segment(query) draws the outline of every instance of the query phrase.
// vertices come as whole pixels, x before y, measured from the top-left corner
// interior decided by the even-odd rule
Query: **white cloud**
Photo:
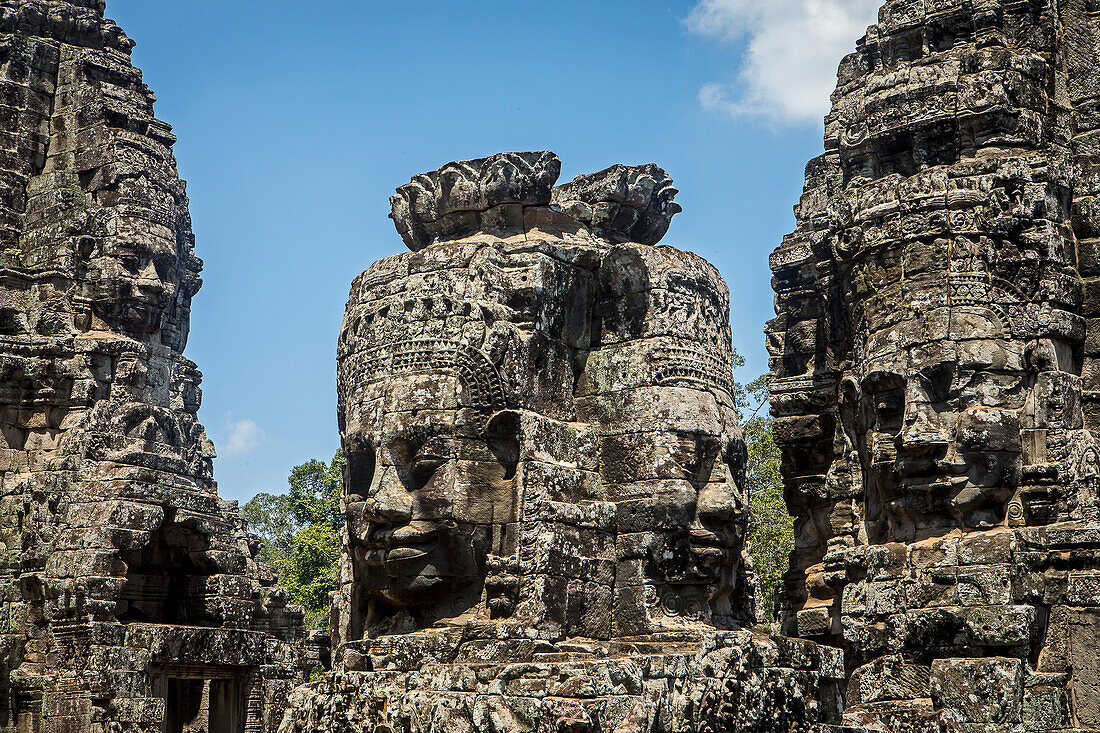
[[[244,420],[227,422],[224,433],[227,437],[221,452],[226,456],[247,453],[258,447],[265,437],[264,431],[252,420],[246,419]]]
[[[875,20],[883,0],[699,0],[684,22],[695,33],[728,41],[747,40],[747,47],[735,80],[730,83],[708,83],[699,92],[700,102],[705,109],[739,115],[759,115],[781,122],[819,124],[829,109],[829,96],[836,85],[836,71],[841,58],[855,50],[855,43]]]

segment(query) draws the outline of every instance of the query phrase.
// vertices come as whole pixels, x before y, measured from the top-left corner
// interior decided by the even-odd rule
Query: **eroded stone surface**
[[[201,373],[182,353],[187,338],[191,297],[199,290],[202,262],[195,257],[184,184],[176,173],[171,129],[153,115],[154,97],[129,59],[132,42],[104,15],[103,1],[0,1],[0,512],[4,572],[0,576],[4,621],[0,644],[0,730],[9,731],[263,731],[277,727],[288,690],[302,678],[302,621],[268,570],[253,561],[253,541],[245,532],[235,503],[219,500],[212,477],[213,446],[198,421]]]
[[[715,269],[698,256],[657,244],[678,208],[669,176],[657,166],[616,167],[550,190],[561,166],[554,154],[540,151],[452,163],[397,190],[392,215],[411,250],[377,262],[353,284],[338,348],[339,425],[348,462],[344,493],[347,518],[341,555],[341,588],[333,608],[335,674],[296,692],[282,731],[621,731],[788,730],[838,720],[841,658],[838,652],[753,631],[755,587],[746,553],[745,450],[733,402],[728,291]]]
[[[605,652],[608,658],[585,662],[579,654],[538,656],[533,663],[482,661],[465,665],[429,663],[412,672],[343,672],[329,676],[310,689],[300,689],[290,696],[296,722],[283,730],[375,731],[381,725],[396,731],[455,731],[459,733],[511,733],[515,731],[614,731],[622,733],[657,731],[782,731],[806,729],[807,722],[830,718],[839,707],[838,688],[827,679],[842,672],[841,653],[801,640],[775,639],[745,631],[720,632],[656,643],[614,642]]]
[[[1049,730],[1100,726],[1095,678],[1098,550],[1097,347],[1096,167],[1098,17],[1089,2],[889,2],[855,53],[844,59],[826,128],[826,154],[809,164],[796,230],[772,256],[778,316],[768,327],[772,364],[772,404],[789,505],[798,518],[796,552],[787,584],[789,633],[844,647],[847,659],[849,721],[890,730]]]

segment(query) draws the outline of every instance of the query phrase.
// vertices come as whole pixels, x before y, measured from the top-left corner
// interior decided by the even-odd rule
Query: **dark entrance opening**
[[[165,716],[161,731],[165,733],[244,733],[247,719],[247,702],[250,690],[249,670],[237,667],[178,666],[161,668],[155,680],[155,694],[165,700]]]
[[[122,555],[122,559],[127,565],[126,583],[116,605],[117,618],[123,622],[209,626],[219,625],[221,619],[213,618],[206,606],[206,580],[214,569],[206,553],[209,547],[209,537],[185,523],[178,523],[166,519],[145,545]]]

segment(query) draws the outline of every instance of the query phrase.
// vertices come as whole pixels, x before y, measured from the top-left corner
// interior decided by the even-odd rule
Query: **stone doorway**
[[[250,669],[237,667],[195,666],[167,666],[156,671],[154,681],[154,695],[165,700],[165,714],[161,729],[162,733],[245,733],[248,728],[248,702],[251,690]]]

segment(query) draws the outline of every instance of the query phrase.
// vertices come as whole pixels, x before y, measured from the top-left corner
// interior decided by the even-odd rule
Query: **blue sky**
[[[658,162],[676,179],[683,207],[664,242],[709,258],[731,286],[735,345],[748,363],[738,376],[747,381],[767,369],[761,328],[773,312],[767,256],[791,228],[805,162],[821,151],[821,123],[837,62],[872,18],[877,0],[770,0],[766,6],[747,0],[558,0],[534,3],[509,0],[311,0],[108,0],[108,12],[138,43],[133,58],[158,96],[157,115],[175,127],[181,174],[188,182],[199,256],[205,260],[204,287],[195,300],[188,354],[205,374],[202,419],[220,451],[214,470],[223,497],[245,501],[258,491],[282,491],[289,468],[310,458],[329,458],[338,446],[335,412],[335,343],[351,279],[375,260],[404,248],[388,217],[388,196],[413,175],[444,163],[509,150],[554,150],[563,160],[562,181],[618,163]]]

